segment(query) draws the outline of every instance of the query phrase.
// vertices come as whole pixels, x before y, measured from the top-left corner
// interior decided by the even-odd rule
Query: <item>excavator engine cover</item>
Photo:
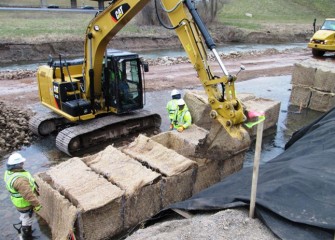
[[[91,112],[91,110],[90,103],[87,101],[83,99],[75,99],[75,100],[64,102],[62,105],[62,110],[67,113],[71,115],[76,117],[78,116],[87,114]]]

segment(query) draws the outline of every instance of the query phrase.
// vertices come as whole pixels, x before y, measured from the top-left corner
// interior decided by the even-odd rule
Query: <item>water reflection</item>
[[[291,75],[286,76],[268,77],[263,77],[244,82],[237,83],[237,87],[238,91],[252,93],[259,97],[280,101],[281,103],[277,127],[275,134],[265,137],[262,142],[261,164],[267,162],[280,154],[284,151],[285,143],[289,140],[293,133],[302,127],[307,125],[322,115],[324,113],[308,109],[304,109],[300,110],[298,106],[289,105],[289,100],[291,92]],[[254,146],[251,147],[246,156],[244,166],[248,166],[252,165],[254,156]]]
[[[230,44],[225,44],[217,46],[216,51],[217,49],[218,53],[223,53],[228,54],[231,52],[242,52],[259,51],[269,49],[275,49],[279,51],[286,50],[284,49],[301,48],[307,48],[307,47],[306,43],[302,43],[280,44],[252,44],[228,43]],[[170,57],[182,56],[186,56],[186,52],[181,48],[179,49],[175,49],[171,50],[167,49],[144,51],[140,51],[139,53],[142,57],[147,58],[154,58],[167,56]]]

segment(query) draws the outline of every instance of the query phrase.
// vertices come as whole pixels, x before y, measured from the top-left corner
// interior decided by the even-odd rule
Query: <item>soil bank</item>
[[[313,32],[310,26],[306,25],[295,25],[273,25],[265,26],[263,30],[256,31],[246,30],[230,27],[218,25],[211,26],[209,30],[216,44],[231,43],[253,43],[257,44],[261,43],[266,44],[308,42],[308,39],[312,36]],[[54,41],[46,39],[42,41],[22,40],[15,42],[5,42],[0,40],[0,64],[8,64],[23,61],[32,61],[47,60],[50,55],[57,57],[60,53],[69,58],[83,56],[84,43],[84,39],[66,39]],[[122,35],[114,37],[107,47],[118,49],[132,51],[165,49],[181,48],[180,42],[174,31],[169,31],[162,28],[159,30],[155,30],[153,34],[141,35],[135,34],[131,36]]]

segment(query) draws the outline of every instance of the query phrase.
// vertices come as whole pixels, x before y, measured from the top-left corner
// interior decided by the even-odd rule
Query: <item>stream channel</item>
[[[222,52],[227,54],[233,52],[241,52],[256,51],[270,49],[275,49],[281,51],[286,49],[299,48],[306,48],[306,43],[291,43],[290,45],[284,44],[229,44],[218,46],[216,50],[220,53]],[[165,49],[145,51],[136,51],[140,56],[147,59],[150,58],[154,59],[160,57],[168,56],[169,57],[186,56],[185,50],[181,49]],[[37,69],[39,65],[46,65],[47,60],[43,61],[31,62],[18,62],[15,64],[0,64],[0,71],[8,71],[21,69],[24,70],[33,70]]]
[[[270,136],[265,137],[262,144],[261,165],[272,159],[284,151],[285,144],[289,139],[293,132],[308,124],[323,114],[309,109],[304,109],[299,113],[299,107],[289,105],[289,101],[291,90],[291,76],[264,77],[236,83],[236,87],[237,93],[251,93],[258,97],[272,99],[281,102],[279,118],[277,125],[277,132]],[[25,147],[19,151],[22,155],[26,157],[25,168],[33,174],[47,170],[50,167],[70,158],[56,149],[55,142],[55,135],[38,140],[28,147]],[[0,193],[0,200],[1,204],[0,213],[1,217],[0,222],[0,239],[18,239],[16,230],[13,228],[13,224],[19,222],[19,215],[10,201],[4,182],[0,181],[1,192]],[[145,109],[156,112],[162,116],[162,122],[161,131],[167,131],[169,124],[167,119],[166,104],[170,98],[170,90],[161,90],[163,91],[146,92],[146,102]],[[44,220],[36,217],[33,224],[34,235],[38,236],[40,240],[47,239],[51,239],[51,232]],[[249,166],[253,165],[254,149],[252,145],[246,156],[244,165]],[[0,174],[2,177],[6,168],[7,155],[0,162]],[[36,108],[41,107],[37,103]]]

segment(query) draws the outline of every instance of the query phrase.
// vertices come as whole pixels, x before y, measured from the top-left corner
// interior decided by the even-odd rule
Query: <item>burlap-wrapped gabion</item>
[[[48,223],[52,230],[53,239],[64,239],[70,231],[74,231],[77,239],[106,239],[120,236],[140,223],[155,215],[162,209],[175,202],[184,200],[242,168],[245,154],[250,142],[248,138],[232,141],[221,125],[213,120],[208,131],[194,124],[180,133],[176,131],[165,132],[150,138],[140,134],[134,141],[127,145],[117,148],[110,146],[99,153],[81,158],[73,158],[37,175],[36,178],[42,190],[40,199],[44,207],[40,214]],[[278,112],[278,103],[274,104],[269,99],[256,102],[269,104],[260,104],[266,113],[273,112]],[[277,122],[269,117],[269,126]],[[206,144],[214,139],[212,146],[206,148]],[[249,99],[255,101],[255,97]]]
[[[294,65],[294,70],[292,76],[292,91],[290,97],[290,104],[298,106],[302,108],[309,108],[313,110],[324,112],[328,111],[335,106],[335,73],[334,64],[330,62],[313,59],[308,59]]]

